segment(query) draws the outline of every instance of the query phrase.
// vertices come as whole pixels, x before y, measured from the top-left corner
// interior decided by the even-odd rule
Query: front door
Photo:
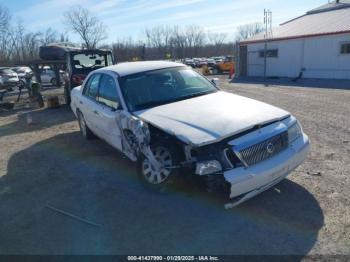
[[[117,121],[118,115],[121,111],[120,97],[119,97],[115,79],[111,76],[107,74],[102,74],[102,77],[99,86],[97,101],[99,105],[99,115],[100,119],[98,128],[103,135],[104,139],[110,144],[120,150],[122,150],[120,129]]]
[[[91,130],[94,134],[100,137],[103,135],[100,131],[98,127],[100,122],[99,111],[99,105],[96,100],[97,99],[98,89],[101,77],[101,74],[93,74],[89,79],[83,90],[83,95],[79,99],[78,104],[79,102],[79,107],[84,117],[85,121],[87,125]]]

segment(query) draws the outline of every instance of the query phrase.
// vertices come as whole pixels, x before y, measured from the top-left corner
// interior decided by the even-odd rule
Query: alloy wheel
[[[157,168],[153,166],[147,158],[144,159],[142,163],[142,173],[147,182],[153,184],[160,184],[166,180],[169,176],[171,174],[171,170],[173,163],[172,159],[171,154],[167,148],[163,147],[157,147],[152,150],[152,151],[156,159],[161,165],[161,167],[157,169]]]

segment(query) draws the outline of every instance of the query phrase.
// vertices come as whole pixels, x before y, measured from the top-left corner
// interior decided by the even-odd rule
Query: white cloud
[[[20,11],[15,13],[16,16],[28,16],[28,15],[34,18],[40,18],[40,16],[47,16],[45,15],[51,14],[51,15],[55,13],[57,15],[59,10],[61,10],[73,5],[82,5],[87,3],[87,0],[51,0],[47,1],[42,1],[28,8],[26,8]]]

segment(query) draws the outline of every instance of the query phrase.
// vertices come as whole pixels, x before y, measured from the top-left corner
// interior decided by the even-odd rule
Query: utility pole
[[[265,31],[264,38],[265,42],[264,51],[264,77],[266,80],[267,66],[267,46],[269,38],[273,37],[272,36],[272,12],[269,10],[264,9],[264,21]]]

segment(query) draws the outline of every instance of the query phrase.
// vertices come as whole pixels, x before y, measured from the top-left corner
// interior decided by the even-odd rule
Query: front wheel
[[[156,159],[160,165],[159,167],[153,165],[149,159],[142,155],[139,161],[139,176],[144,185],[149,188],[156,190],[161,190],[169,183],[174,179],[179,172],[178,168],[176,166],[179,162],[177,150],[167,145],[161,144],[150,147]]]

